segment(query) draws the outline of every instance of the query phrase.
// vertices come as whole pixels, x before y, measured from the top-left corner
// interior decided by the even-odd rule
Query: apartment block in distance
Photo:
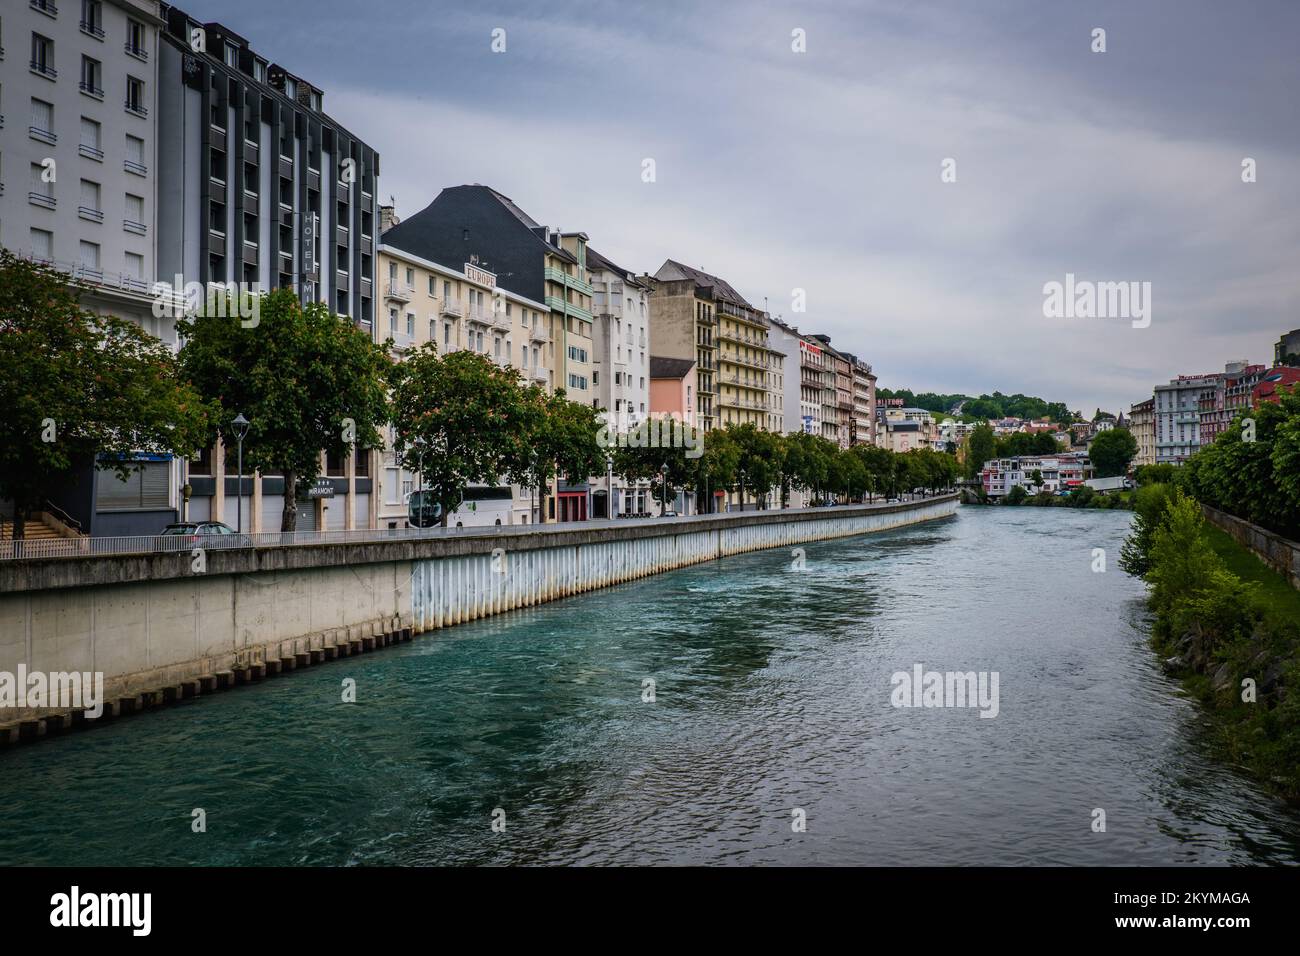
[[[1155,463],[1155,426],[1154,397],[1132,405],[1130,411],[1130,430],[1137,444],[1138,450],[1133,462],[1134,468]]]
[[[529,365],[533,380],[551,390],[563,389],[567,399],[590,406],[597,393],[593,387],[592,288],[587,273],[587,236],[581,232],[567,232],[541,225],[505,195],[480,183],[444,188],[425,209],[393,226],[384,235],[384,243],[392,249],[432,263],[471,263],[495,276],[496,286],[531,302],[543,302],[542,327],[547,332],[542,343],[532,339],[533,326],[529,327],[530,342],[543,347],[542,363]],[[542,520],[585,520],[589,515],[590,486],[585,476],[560,480],[542,506]]]
[[[392,341],[392,357],[399,362],[414,350],[432,341],[441,355],[468,349],[501,366],[515,369],[523,383],[548,383],[551,375],[545,365],[549,306],[511,291],[499,283],[497,275],[471,255],[471,261],[445,264],[427,260],[386,243],[384,236],[400,223],[393,206],[380,206],[381,242],[377,253],[381,315],[374,332],[376,342]],[[385,450],[372,452],[372,468],[378,484],[372,500],[375,526],[382,528],[407,527],[409,494],[420,486],[418,460],[399,460],[394,451],[394,436],[391,425],[385,427]],[[466,488],[464,504],[449,516],[450,526],[510,525],[536,523],[539,503],[532,489],[474,486]]]

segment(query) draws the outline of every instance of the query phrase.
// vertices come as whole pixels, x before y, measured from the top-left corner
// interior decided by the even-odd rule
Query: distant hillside
[[[1007,395],[997,392],[976,397],[959,394],[914,393],[910,390],[879,388],[877,398],[901,398],[907,406],[922,408],[937,413],[952,413],[960,405],[960,418],[982,420],[1007,417],[1034,419],[1046,417],[1055,422],[1082,421],[1080,413],[1070,411],[1064,403],[1047,401],[1038,397],[1019,394]]]

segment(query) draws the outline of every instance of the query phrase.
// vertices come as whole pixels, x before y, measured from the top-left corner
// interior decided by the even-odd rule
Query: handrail
[[[80,522],[74,518],[61,508],[54,504],[48,499],[44,499],[44,509],[55,514],[67,527],[76,531],[80,534],[82,531]]]

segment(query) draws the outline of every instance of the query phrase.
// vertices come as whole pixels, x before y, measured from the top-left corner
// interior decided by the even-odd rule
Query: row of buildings
[[[69,274],[86,289],[84,306],[125,316],[176,348],[175,311],[187,285],[260,291],[288,286],[305,302],[321,301],[381,343],[391,340],[395,360],[432,340],[442,352],[469,349],[518,371],[522,379],[604,411],[620,430],[666,415],[705,431],[743,422],[776,433],[804,430],[845,446],[880,441],[900,450],[935,443],[934,422],[914,422],[907,408],[877,412],[872,366],[822,335],[805,333],[751,303],[724,279],[670,258],[653,274],[627,269],[592,246],[586,233],[543,225],[501,192],[479,183],[446,188],[421,212],[401,221],[394,205],[376,205],[379,153],[327,114],[322,89],[258,52],[245,36],[156,0],[28,0],[0,18],[0,245]],[[220,520],[252,531],[278,529],[285,490],[278,475],[237,475],[235,448],[218,445],[189,462],[142,454],[137,472],[125,483],[88,465],[62,488],[51,489],[47,516],[70,530],[96,535],[154,534],[170,520]],[[404,526],[407,498],[419,485],[418,465],[385,451],[321,457],[321,477],[297,505],[300,529]],[[600,478],[556,484],[543,496],[521,488],[473,488],[455,518],[466,524],[514,524],[651,511],[650,487]]]
[[[1182,375],[1154,387],[1152,397],[1132,405],[1127,424],[1139,446],[1134,466],[1160,463],[1182,464],[1202,446],[1211,443],[1240,414],[1265,402],[1276,402],[1278,388],[1300,383],[1300,366],[1281,364],[1290,357],[1293,362],[1300,345],[1300,329],[1283,336],[1275,348],[1275,365],[1253,364],[1245,360],[1228,362],[1222,372]]]

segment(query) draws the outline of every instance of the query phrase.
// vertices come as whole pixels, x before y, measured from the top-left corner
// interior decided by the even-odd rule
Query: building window
[[[98,99],[103,99],[102,78],[102,68],[100,62],[87,56],[82,56],[82,63],[80,88],[83,93]]]
[[[57,203],[53,193],[53,183],[47,180],[45,174],[46,166],[34,163],[30,165],[31,181],[31,186],[29,194],[29,200],[32,204],[53,209]]]
[[[147,50],[145,44],[145,28],[143,24],[133,19],[128,19],[128,37],[125,48],[127,53],[143,60],[147,58]]]
[[[266,83],[266,64],[260,60],[254,60],[254,78],[260,82]]]
[[[451,323],[444,323],[443,329],[444,333],[443,341],[445,346],[450,346],[450,339]]]
[[[125,109],[134,114],[143,117],[147,115],[147,108],[145,104],[145,96],[144,81],[137,78],[128,76],[127,81],[127,91],[125,103]]]
[[[52,40],[39,34],[33,32],[31,43],[31,58],[30,67],[32,71],[48,78],[53,79],[57,77],[57,71],[54,67],[54,45]]]
[[[125,255],[125,264],[124,271],[126,276],[131,279],[143,281],[144,275],[144,257],[138,253],[127,252]]]
[[[396,334],[397,330],[397,311],[394,307],[389,309],[390,327],[390,333]]]
[[[102,27],[102,5],[101,0],[82,0],[82,11],[80,25],[82,31],[103,40],[104,33]]]
[[[96,476],[96,508],[101,511],[166,510],[170,504],[169,488],[171,467],[168,461],[137,462],[142,468],[132,471],[126,481],[120,481],[112,471],[99,471]]]
[[[147,167],[145,163],[144,141],[138,137],[126,134],[126,154],[125,167],[128,171],[142,175],[147,174]]]
[[[102,222],[103,216],[100,204],[101,194],[100,185],[95,182],[83,179],[80,182],[80,202],[79,213],[82,217]]]
[[[145,230],[144,203],[143,197],[128,193],[125,196],[125,212],[124,227],[129,231],[139,234],[143,234]]]
[[[434,277],[430,276],[428,279],[428,294],[431,298],[436,296],[436,286]]]
[[[413,339],[415,335],[415,313],[409,311],[406,316],[406,334]]]
[[[415,284],[414,281],[414,270],[409,267],[406,270],[406,286],[413,290]]]
[[[53,131],[54,127],[53,117],[54,113],[54,108],[52,104],[36,98],[31,99],[31,125],[29,131],[31,138],[50,144],[54,144],[58,138]]]
[[[84,156],[101,161],[103,157],[101,142],[101,125],[97,122],[82,116],[80,125],[81,135],[79,152]]]
[[[228,42],[224,44],[224,58],[226,65],[234,68],[238,68],[239,48],[235,45]]]
[[[32,227],[30,231],[30,244],[33,258],[49,263],[53,261],[53,239],[52,232]]]
[[[80,243],[80,258],[79,263],[81,271],[95,275],[101,275],[100,268],[100,246],[96,243],[83,240]]]

